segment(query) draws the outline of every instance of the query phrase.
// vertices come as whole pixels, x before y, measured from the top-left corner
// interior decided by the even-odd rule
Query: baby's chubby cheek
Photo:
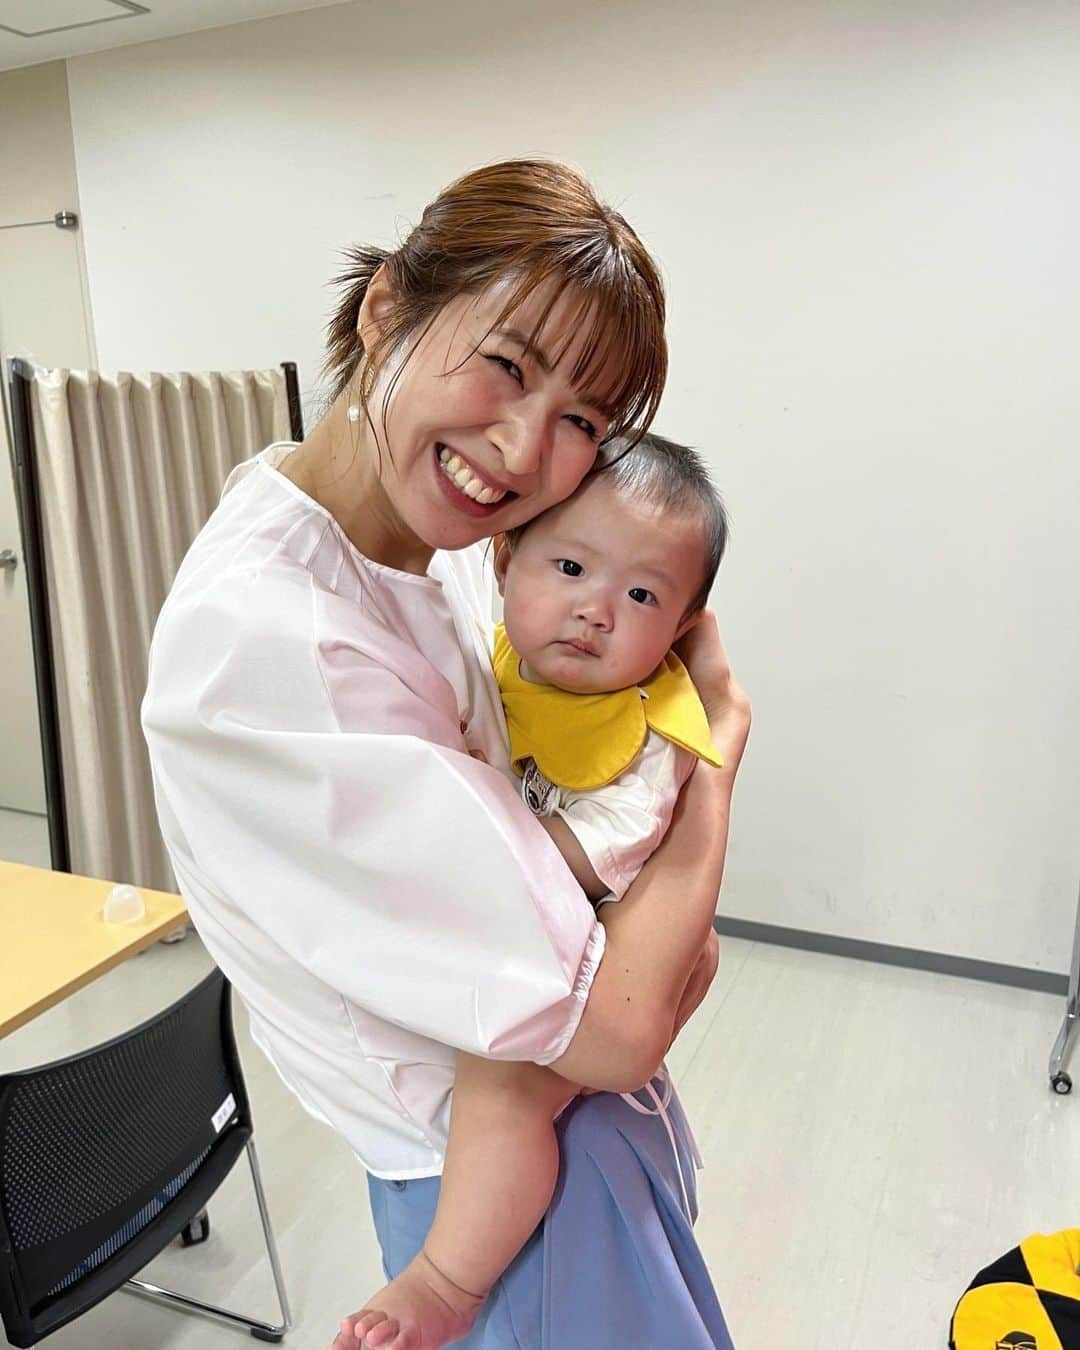
[[[511,644],[517,652],[527,660],[540,657],[557,633],[552,632],[552,624],[535,605],[531,605],[522,593],[522,588],[506,587],[503,608],[503,623]]]

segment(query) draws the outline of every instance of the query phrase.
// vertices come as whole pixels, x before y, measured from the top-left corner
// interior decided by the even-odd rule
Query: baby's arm
[[[621,899],[668,830],[679,795],[696,762],[695,757],[655,733],[650,733],[640,754],[622,775],[606,786],[588,791],[561,791],[559,808],[544,823],[591,900],[606,898]],[[589,872],[575,864],[564,841],[569,836]]]
[[[548,817],[539,817],[540,821],[562,854],[563,858],[588,898],[594,904],[609,893],[609,887],[599,878],[585,850],[573,830],[561,814]]]
[[[420,1255],[349,1322],[359,1343],[385,1350],[431,1350],[466,1335],[487,1293],[516,1256],[547,1211],[557,1178],[559,1158],[552,1120],[579,1090],[550,1070],[533,1064],[494,1061],[461,1054],[457,1062],[448,1148],[435,1218]]]

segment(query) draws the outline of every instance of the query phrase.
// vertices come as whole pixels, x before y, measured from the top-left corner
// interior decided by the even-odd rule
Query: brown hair
[[[360,374],[358,396],[370,420],[367,401],[377,369],[410,335],[430,327],[446,304],[461,294],[476,293],[504,278],[511,282],[504,307],[491,326],[496,328],[542,283],[555,282],[527,346],[537,344],[553,307],[567,290],[579,300],[564,343],[551,357],[558,361],[584,324],[588,335],[570,377],[575,387],[611,419],[604,444],[617,437],[638,439],[654,417],[666,379],[665,304],[663,285],[655,263],[624,217],[599,201],[583,177],[565,165],[535,159],[498,163],[469,173],[444,190],[424,211],[420,221],[396,251],[360,246],[346,250],[348,266],[334,281],[344,292],[328,326],[328,352],[323,371],[333,380],[333,400]],[[357,330],[360,308],[373,275],[384,266],[395,298],[378,342],[367,352]]]

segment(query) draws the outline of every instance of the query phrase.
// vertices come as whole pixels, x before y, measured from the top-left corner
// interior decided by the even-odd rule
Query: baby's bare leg
[[[366,1345],[384,1350],[431,1350],[466,1335],[485,1297],[539,1223],[550,1202],[558,1172],[558,1152],[552,1121],[579,1090],[553,1072],[532,1064],[497,1062],[460,1054],[456,1070],[449,1143],[436,1215],[421,1254],[342,1328]]]
[[[520,1250],[547,1211],[557,1178],[559,1162],[553,1119],[580,1089],[550,1070],[528,1063],[504,1063],[459,1055],[456,1074],[449,1144],[436,1216],[424,1246],[431,1260],[458,1284],[486,1294]]]

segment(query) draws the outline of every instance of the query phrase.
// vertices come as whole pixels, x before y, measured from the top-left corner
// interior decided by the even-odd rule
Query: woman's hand
[[[717,973],[719,964],[719,943],[716,931],[712,930],[690,975],[683,993],[676,1016],[672,1037],[672,1045],[686,1023],[698,1008],[706,996]]]
[[[676,651],[686,666],[700,696],[709,720],[713,741],[724,757],[725,769],[734,777],[744,750],[751,724],[751,709],[748,697],[733,676],[714,613],[706,608],[676,645]]]

